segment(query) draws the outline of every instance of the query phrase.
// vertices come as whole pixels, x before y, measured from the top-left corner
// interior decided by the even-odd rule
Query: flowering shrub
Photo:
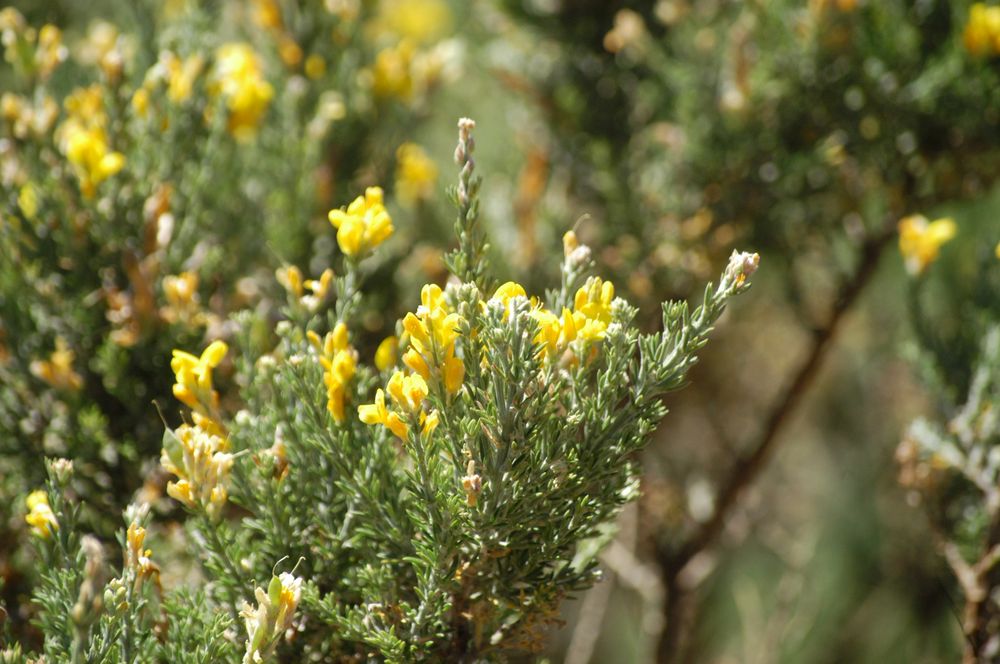
[[[474,175],[472,121],[460,122],[458,209],[459,246],[448,258],[453,278],[446,286],[424,285],[420,305],[401,320],[398,337],[380,345],[373,365],[352,347],[365,304],[368,263],[394,229],[376,188],[329,216],[345,259],[337,276],[325,277],[337,300],[330,311],[299,308],[307,296],[293,267],[280,270],[291,297],[273,346],[251,335],[260,315],[249,310],[235,316],[238,399],[220,397],[213,380],[231,349],[218,340],[197,354],[173,351],[174,396],[191,410],[185,423],[164,432],[161,464],[171,478],[166,492],[189,512],[184,548],[200,558],[207,583],[193,589],[162,584],[169,554],[143,548],[150,523],[148,505],[135,505],[126,510],[121,572],[114,577],[95,539],[80,534],[79,507],[69,488],[74,470],[65,460],[49,463],[49,487],[28,497],[28,515],[43,562],[65,556],[76,564],[44,570],[37,592],[46,658],[70,651],[73,661],[152,661],[168,651],[172,661],[268,661],[279,651],[292,661],[373,657],[391,662],[494,658],[538,650],[563,598],[596,582],[596,552],[610,519],[639,492],[634,454],[665,413],[661,395],[679,388],[729,298],[746,290],[759,257],[735,252],[717,286],[708,286],[702,304],[692,311],[684,302],[664,303],[662,330],[643,334],[633,326],[637,310],[616,295],[613,284],[591,275],[590,250],[567,232],[560,287],[538,299],[513,281],[495,287],[477,220],[479,179]]]
[[[88,517],[103,521],[106,536],[129,497],[145,480],[154,494],[163,482],[140,467],[160,445],[159,425],[149,412],[152,403],[169,404],[170,384],[165,369],[172,349],[192,347],[225,334],[229,313],[251,305],[274,311],[280,290],[269,277],[281,262],[332,261],[337,245],[313,238],[331,204],[374,176],[367,169],[374,158],[389,176],[395,150],[406,148],[406,167],[400,177],[407,201],[423,195],[435,176],[413,165],[414,146],[402,140],[394,125],[418,120],[429,97],[455,68],[454,48],[445,31],[385,20],[388,10],[379,3],[304,3],[259,0],[249,3],[144,3],[118,25],[96,20],[81,34],[80,24],[32,26],[13,6],[0,11],[5,86],[0,101],[0,257],[0,459],[2,504],[43,480],[45,454],[75,459],[74,486],[88,497]],[[378,86],[380,54],[406,43],[410,62],[394,74],[410,91],[401,97]],[[205,395],[205,367],[191,363],[191,392],[176,395],[189,407]],[[323,278],[303,283],[318,303],[326,298]],[[202,400],[196,412],[207,417],[219,406]],[[14,542],[5,524],[0,541]],[[391,115],[392,121],[373,122],[378,115]],[[174,364],[192,359],[176,354]]]
[[[896,451],[900,482],[907,491],[912,505],[921,507],[930,524],[936,548],[943,555],[965,600],[960,622],[965,638],[965,661],[994,661],[1000,649],[1000,610],[996,567],[1000,557],[1000,547],[995,526],[1000,515],[1000,497],[997,493],[1000,470],[997,442],[1000,432],[996,416],[1000,401],[1000,281],[997,276],[998,252],[994,246],[984,246],[974,238],[962,238],[978,246],[966,249],[964,264],[934,265],[941,245],[956,236],[955,223],[950,219],[927,223],[923,217],[901,221],[900,249],[912,270],[910,311],[917,342],[916,360],[939,408],[911,423]],[[958,297],[944,304],[931,295],[934,288],[944,285]]]

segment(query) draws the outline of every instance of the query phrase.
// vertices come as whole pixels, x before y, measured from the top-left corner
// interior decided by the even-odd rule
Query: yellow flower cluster
[[[243,43],[229,43],[221,46],[216,52],[216,58],[213,90],[220,94],[224,99],[229,112],[227,128],[238,139],[248,139],[254,136],[274,94],[273,88],[263,77],[259,60],[250,45]]]
[[[573,311],[564,307],[560,315],[543,308],[536,308],[531,312],[539,327],[535,340],[536,344],[544,345],[548,358],[560,357],[574,341],[586,342],[603,340],[608,326],[611,321],[611,309],[614,298],[614,288],[613,284],[598,277],[591,277],[575,294]]]
[[[221,434],[222,430],[218,420],[218,408],[219,400],[218,393],[213,389],[212,370],[218,366],[228,351],[228,347],[223,341],[215,340],[203,351],[200,358],[175,348],[172,355],[171,367],[175,375],[175,383],[172,388],[173,394],[177,399],[192,409],[195,423],[213,434]]]
[[[403,356],[403,363],[426,381],[435,378],[442,381],[447,392],[453,394],[459,390],[464,379],[465,369],[463,361],[455,355],[455,343],[458,336],[461,317],[449,308],[441,288],[433,283],[423,287],[421,293],[421,304],[416,313],[409,312],[402,322],[409,339],[409,347]]]
[[[428,412],[424,410],[423,403],[429,393],[426,381],[419,374],[413,373],[407,375],[400,371],[396,371],[389,380],[386,389],[395,408],[391,409],[386,405],[385,392],[381,388],[376,391],[375,403],[358,406],[358,414],[362,422],[370,425],[381,424],[387,428],[395,435],[406,441],[411,424],[417,423],[421,426],[423,435],[429,435],[436,427],[439,421],[439,416],[436,410]]]
[[[256,608],[245,602],[241,614],[244,619],[248,637],[243,664],[255,664],[265,661],[280,637],[291,627],[294,614],[301,597],[302,579],[286,572],[278,576],[272,576],[266,593],[260,586],[255,589],[257,604]]]
[[[97,187],[105,180],[121,171],[125,164],[124,154],[112,150],[108,142],[106,131],[107,120],[103,106],[101,86],[96,85],[77,89],[66,98],[64,105],[68,116],[59,129],[60,146],[67,159],[73,167],[80,182],[82,194],[87,198],[93,197]]]
[[[43,490],[36,490],[28,495],[26,499],[26,505],[29,511],[25,518],[26,522],[31,526],[34,534],[45,539],[50,538],[59,528],[59,523],[49,504],[47,493]]]
[[[969,11],[969,19],[963,34],[963,42],[967,50],[975,56],[993,56],[1000,55],[1000,6],[989,6],[984,3],[980,2],[972,5]]]
[[[574,342],[583,343],[603,340],[612,318],[612,308],[615,293],[613,284],[598,277],[592,277],[575,293],[573,309],[564,308],[559,315],[541,306],[537,298],[530,298],[530,314],[539,327],[533,343],[544,348],[546,359],[561,358]],[[525,288],[514,282],[506,282],[496,290],[491,300],[503,304],[505,321],[509,315],[511,300],[517,297],[527,298]],[[565,239],[567,257],[576,249],[575,236],[569,233]]]
[[[167,437],[161,454],[161,465],[169,472],[177,476],[178,482],[168,482],[167,493],[190,509],[203,511],[213,520],[218,518],[228,496],[227,486],[229,475],[233,462],[233,455],[227,452],[228,441],[197,426],[184,424]]]
[[[941,246],[952,239],[958,231],[955,222],[949,218],[943,218],[930,222],[922,215],[912,215],[901,219],[898,225],[899,237],[899,248],[904,260],[908,272],[913,275],[921,275],[927,267],[937,259]]]
[[[438,175],[438,169],[422,148],[414,143],[405,143],[397,149],[396,186],[396,192],[400,202],[411,206],[432,196]]]
[[[49,95],[40,95],[32,101],[24,97],[10,92],[4,92],[0,97],[0,116],[10,127],[15,136],[22,139],[32,135],[36,137],[47,137],[59,114],[59,107],[55,100]]]
[[[62,43],[62,32],[53,24],[45,24],[39,30],[29,27],[22,14],[14,7],[6,7],[0,11],[0,43],[4,45],[5,59],[10,63],[21,66],[42,80],[47,80],[58,65],[67,58],[67,50]]]
[[[389,238],[394,231],[391,218],[383,203],[383,190],[379,187],[368,187],[363,196],[359,196],[345,209],[331,210],[328,215],[329,221],[337,230],[337,239],[339,247],[344,254],[351,257],[362,256]]]
[[[321,341],[318,335],[311,330],[306,334],[319,355],[319,360],[324,369],[324,381],[328,396],[327,409],[337,423],[345,422],[345,402],[347,398],[349,384],[355,375],[357,363],[357,352],[349,343],[346,325],[341,322]]]
[[[56,347],[47,360],[33,360],[29,367],[32,374],[57,389],[77,391],[83,387],[83,377],[73,369],[73,363],[75,359],[75,353],[67,347],[66,341],[61,337],[56,338]]]

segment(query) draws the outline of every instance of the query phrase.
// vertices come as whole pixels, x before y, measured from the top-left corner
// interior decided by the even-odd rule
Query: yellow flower
[[[180,320],[186,318],[190,318],[199,310],[199,299],[198,292],[199,278],[196,272],[186,271],[178,275],[168,275],[163,278],[162,287],[168,306],[164,312],[168,321]]]
[[[381,388],[377,390],[374,403],[358,406],[358,414],[361,421],[368,425],[382,424],[398,437],[405,440],[408,432],[408,426],[397,413],[388,410],[385,401],[385,393]]]
[[[994,252],[996,257],[1000,260],[1000,243],[998,243],[995,248]]]
[[[144,118],[148,116],[150,100],[148,89],[140,88],[135,91],[131,99],[131,106],[137,116]]]
[[[427,397],[428,389],[426,381],[418,374],[405,375],[400,371],[396,371],[390,378],[386,390],[396,404],[409,414],[419,413],[422,407],[423,400]]]
[[[372,70],[372,90],[376,97],[381,98],[395,97],[407,102],[413,97],[415,86],[412,70],[416,53],[413,42],[407,39],[402,39],[396,46],[383,49],[377,54]]]
[[[566,360],[564,356],[566,352],[574,343],[596,342],[604,339],[608,326],[612,320],[612,307],[614,299],[614,287],[612,283],[604,281],[598,277],[591,277],[575,294],[573,312],[564,307],[560,315],[543,308],[534,308],[531,313],[539,328],[533,342],[545,349],[545,359],[563,358],[571,364],[577,363],[575,357]],[[574,241],[576,236],[570,236],[566,249],[571,252],[575,250]]]
[[[243,664],[255,664],[265,661],[282,635],[291,627],[294,613],[301,598],[302,579],[284,572],[279,576],[273,576],[266,592],[260,587],[255,588],[256,608],[245,602],[241,614],[244,619],[248,637]]]
[[[320,56],[316,54],[312,54],[305,59],[304,71],[307,77],[313,80],[316,80],[322,78],[327,69],[325,60]]]
[[[431,43],[451,31],[452,17],[447,3],[442,0],[382,0],[379,4],[379,11],[373,26],[377,32],[386,32],[398,37],[410,39],[424,44]]]
[[[176,104],[180,104],[191,98],[195,82],[203,69],[205,61],[203,56],[196,54],[192,55],[181,61],[179,57],[172,53],[168,52],[163,56],[167,74],[167,95],[169,100]]]
[[[533,341],[539,345],[544,345],[550,357],[556,356],[564,352],[577,337],[577,321],[583,319],[582,314],[575,316],[568,308],[563,308],[561,317],[546,309],[537,309],[531,312],[538,325],[538,331]]]
[[[403,321],[403,326],[409,337],[410,347],[403,356],[403,363],[426,380],[431,380],[432,368],[439,368],[447,391],[453,393],[458,391],[464,378],[464,363],[455,354],[455,343],[459,335],[459,326],[462,319],[457,313],[451,312],[445,300],[443,292],[439,286],[432,284],[423,286],[421,294],[421,304],[416,313],[408,313]]]
[[[337,236],[338,245],[343,253],[348,256],[362,256],[389,238],[394,231],[391,219],[383,203],[383,190],[379,187],[368,187],[363,196],[358,197],[345,209],[336,209],[329,212],[328,218],[332,225],[338,229]]]
[[[492,298],[502,302],[505,308],[507,308],[511,300],[516,297],[527,297],[525,289],[520,285],[512,281],[508,281],[497,288]]]
[[[55,25],[47,24],[39,30],[37,46],[34,58],[38,73],[42,79],[48,78],[57,66],[66,59],[67,50],[62,44],[62,32]]]
[[[218,395],[214,390],[212,384],[212,370],[218,366],[228,351],[228,345],[218,339],[209,345],[199,357],[177,349],[173,351],[171,367],[175,374],[176,381],[172,391],[176,398],[186,405],[205,414],[212,414],[218,407]]]
[[[416,421],[420,424],[423,435],[430,435],[439,424],[439,414],[435,411],[426,412],[423,407],[424,402],[428,395],[428,386],[423,377],[416,373],[406,374],[398,370],[390,377],[385,391],[377,389],[374,403],[363,405],[358,408],[359,419],[366,424],[381,424],[405,441],[410,428],[408,422]],[[391,397],[395,409],[390,410],[386,405],[385,392]]]
[[[577,291],[574,302],[574,311],[582,313],[586,318],[596,320],[606,324],[611,322],[611,307],[614,297],[614,285],[610,282],[605,282],[599,277],[592,277],[587,280],[586,284]]]
[[[347,398],[349,384],[356,372],[357,352],[349,344],[347,328],[343,322],[336,325],[333,331],[327,334],[325,339],[321,345],[318,336],[313,331],[308,332],[310,341],[320,353],[320,362],[324,369],[324,383],[327,389],[328,400],[327,407],[335,421],[341,424],[345,419],[345,402]]]
[[[334,276],[334,271],[328,268],[323,271],[318,280],[305,280],[303,283],[304,288],[312,292],[310,295],[305,295],[301,297],[301,302],[309,311],[314,312],[325,302]]]
[[[954,221],[947,217],[930,222],[922,215],[912,215],[901,219],[898,225],[899,237],[899,248],[904,260],[908,272],[913,275],[920,275],[932,263],[936,260],[941,246],[952,239],[958,230]]]
[[[276,0],[254,0],[253,5],[253,21],[259,26],[266,29],[280,29],[283,25],[280,6]]]
[[[972,55],[981,57],[1000,54],[1000,6],[988,6],[982,2],[971,5],[969,12],[969,19],[963,34],[963,42],[966,48]]]
[[[226,440],[197,426],[192,426],[185,424],[166,436],[161,454],[161,465],[169,472],[177,476],[178,482],[168,482],[167,493],[190,509],[204,511],[211,519],[217,519],[228,497],[227,486],[230,472],[233,462],[233,455],[226,452],[228,445]]]
[[[221,46],[216,52],[216,57],[213,90],[223,97],[229,112],[228,129],[238,139],[245,140],[254,136],[273,95],[273,88],[263,77],[259,60],[249,44],[242,43],[229,43]]]
[[[293,296],[297,299],[302,297],[304,293],[303,288],[303,276],[301,270],[295,266],[289,266],[284,268],[278,268],[276,271],[276,277],[279,283]]]
[[[432,196],[438,175],[438,169],[421,147],[412,143],[405,143],[397,149],[396,188],[399,200],[405,204],[411,206]]]
[[[37,214],[38,210],[38,196],[37,189],[30,181],[20,188],[17,201],[20,208],[26,219],[33,220]]]
[[[140,587],[144,580],[155,575],[159,575],[160,569],[151,559],[152,550],[142,548],[147,530],[133,519],[127,530],[125,556],[125,569],[131,569],[135,574],[135,584],[136,588]]]
[[[29,511],[25,518],[26,522],[32,527],[34,534],[45,539],[50,538],[59,528],[59,524],[49,504],[47,493],[43,490],[37,490],[27,495],[26,502]]]
[[[398,358],[398,353],[399,339],[395,336],[389,336],[380,343],[376,351],[374,361],[377,368],[381,371],[385,371],[394,366]]]
[[[61,337],[56,337],[56,347],[47,360],[36,360],[32,361],[29,368],[32,374],[57,389],[77,391],[83,387],[83,377],[73,369],[73,363],[75,359],[75,353],[67,347],[66,341]]]

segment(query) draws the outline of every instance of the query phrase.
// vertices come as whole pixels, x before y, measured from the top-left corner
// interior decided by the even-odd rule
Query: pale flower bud
[[[749,277],[753,275],[758,269],[760,258],[758,253],[740,252],[734,250],[730,257],[728,265],[725,272],[725,280],[737,287],[741,287]]]

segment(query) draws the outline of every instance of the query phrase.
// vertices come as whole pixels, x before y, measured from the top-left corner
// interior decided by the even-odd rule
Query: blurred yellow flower
[[[372,69],[372,89],[376,97],[381,98],[395,97],[407,102],[412,98],[414,91],[414,80],[412,72],[412,68],[416,52],[412,41],[405,39],[394,46],[383,49],[376,56]]]
[[[442,0],[381,0],[377,14],[372,26],[376,33],[388,33],[397,37],[409,39],[424,44],[430,43],[449,33],[452,28],[452,15],[447,3]]]
[[[368,187],[363,196],[358,197],[345,209],[336,209],[329,212],[328,218],[332,225],[338,229],[337,236],[338,245],[344,254],[351,257],[362,256],[386,240],[394,231],[391,219],[383,203],[383,190],[379,187]]]
[[[59,523],[49,504],[47,493],[43,490],[35,490],[26,497],[26,504],[29,511],[25,518],[26,522],[31,526],[34,534],[45,539],[50,538],[59,528]]]
[[[263,77],[259,60],[250,45],[245,43],[227,43],[217,49],[213,84],[212,89],[224,98],[229,113],[227,126],[230,132],[239,139],[245,140],[254,136],[273,96],[273,88]]]
[[[421,147],[412,143],[405,143],[397,149],[396,184],[396,191],[400,202],[411,206],[418,202],[430,198],[433,194],[438,175],[438,170],[436,166]]]
[[[296,266],[293,265],[276,269],[276,277],[278,281],[291,295],[297,299],[303,297],[303,276],[301,270]]]
[[[326,72],[326,62],[320,55],[312,54],[306,58],[304,66],[304,71],[307,77],[313,80],[316,80],[322,77]]]
[[[253,21],[259,26],[266,29],[280,29],[283,25],[280,6],[276,0],[253,0]]]
[[[963,33],[963,42],[967,50],[975,56],[986,56],[1000,54],[1000,6],[993,5],[989,6],[984,3],[980,2],[972,5],[969,10],[969,18]]]
[[[86,129],[77,125],[70,125],[67,130],[65,151],[68,161],[76,166],[81,178],[81,189],[85,197],[93,197],[97,185],[122,170],[125,164],[124,154],[110,150],[103,128]]]
[[[148,89],[140,88],[134,92],[131,101],[131,106],[138,117],[145,118],[148,114],[150,101]]]
[[[898,225],[899,237],[899,248],[904,260],[908,272],[913,275],[920,275],[932,263],[936,260],[942,245],[949,241],[955,236],[957,229],[955,222],[950,218],[943,218],[930,222],[922,215],[912,215],[901,219]]]
[[[62,32],[55,25],[47,24],[39,30],[37,46],[34,58],[38,74],[43,79],[47,79],[58,65],[67,58],[67,50],[62,43]]]
[[[197,309],[199,302],[198,292],[199,278],[196,272],[186,271],[178,275],[169,275],[163,278],[162,284],[164,295],[170,307],[178,311],[192,311]]]
[[[73,363],[75,359],[75,353],[67,347],[66,341],[61,337],[57,337],[55,341],[56,347],[47,360],[33,360],[29,367],[32,374],[57,389],[64,390],[79,391],[83,386],[83,377],[73,369]]]
[[[164,55],[167,73],[167,96],[170,101],[177,104],[185,102],[191,97],[195,83],[204,66],[204,57],[199,54],[191,55],[182,61],[175,55],[169,52]]]
[[[61,148],[80,179],[81,191],[85,197],[90,198],[95,194],[97,186],[110,177],[121,171],[125,164],[124,154],[112,150],[108,143],[105,127],[107,121],[103,106],[102,91],[99,85],[93,85],[86,88],[78,88],[67,97],[64,103],[68,117],[59,129]]]
[[[395,336],[388,336],[379,345],[375,353],[374,362],[377,368],[381,371],[385,371],[395,366],[398,356],[399,339]]]
[[[27,220],[33,220],[37,214],[38,210],[38,198],[37,189],[30,181],[20,188],[17,200],[19,207]]]

